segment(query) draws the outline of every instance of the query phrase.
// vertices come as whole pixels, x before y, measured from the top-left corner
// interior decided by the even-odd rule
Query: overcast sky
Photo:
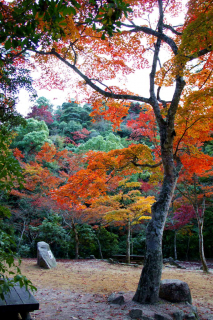
[[[137,70],[135,73],[128,76],[128,81],[126,85],[127,89],[137,94],[141,95],[142,94],[149,98],[149,69],[144,69],[142,70]],[[64,102],[68,101],[69,97],[70,98],[76,99],[75,94],[73,94],[68,90],[63,91],[59,90],[53,90],[49,91],[44,89],[40,90],[37,90],[38,98],[43,96],[51,101],[54,106],[60,105]],[[33,105],[33,103],[29,101],[29,95],[25,90],[21,90],[19,97],[20,102],[17,105],[17,109],[21,114],[25,115],[29,113],[30,109]],[[167,89],[161,91],[161,99],[169,100],[172,96],[173,89],[165,88]],[[172,18],[172,23],[173,25],[182,23],[184,19],[184,14],[182,13],[176,18]],[[116,84],[116,81],[111,81],[110,85],[118,85],[118,83]],[[182,0],[183,4],[187,2],[187,0]],[[165,54],[166,56],[166,51]]]

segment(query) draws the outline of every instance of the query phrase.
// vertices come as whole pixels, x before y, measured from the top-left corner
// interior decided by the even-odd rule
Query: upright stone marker
[[[41,267],[48,269],[50,269],[56,267],[57,265],[55,258],[51,250],[50,249],[49,244],[48,244],[45,242],[42,241],[37,243],[37,264]]]

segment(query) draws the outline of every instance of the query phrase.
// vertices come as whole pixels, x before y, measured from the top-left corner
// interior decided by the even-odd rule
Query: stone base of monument
[[[198,320],[199,318],[197,308],[191,304],[192,300],[190,290],[188,284],[182,281],[174,279],[167,279],[161,281],[160,292],[160,298],[158,303],[151,305],[145,304],[141,304],[131,300],[131,296],[127,293],[115,293],[111,294],[108,298],[108,303],[113,305],[114,304],[119,304],[118,301],[122,301],[122,306],[126,304],[129,310],[129,315],[128,313],[130,319],[145,320]],[[127,298],[129,301],[128,303]],[[134,307],[131,306],[134,305]]]
[[[42,241],[37,243],[37,262],[38,266],[43,267],[41,268],[49,269],[53,268],[57,266],[56,260],[50,248],[49,244],[48,244],[45,242]]]

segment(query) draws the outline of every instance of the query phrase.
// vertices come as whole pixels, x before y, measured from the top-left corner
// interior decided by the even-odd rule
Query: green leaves
[[[15,49],[19,47],[24,49],[29,48],[36,48],[44,34],[44,32],[54,37],[55,30],[57,30],[59,34],[63,34],[63,30],[61,26],[66,15],[76,15],[76,9],[80,8],[79,4],[76,0],[71,1],[72,5],[68,4],[62,0],[58,1],[50,0],[52,1],[44,0],[40,0],[38,3],[27,0],[25,0],[17,5],[9,6],[5,6],[4,9],[6,13],[3,16],[1,13],[0,24],[1,35],[0,38],[0,43],[4,43],[4,47],[6,50]],[[41,20],[48,23],[47,28],[44,24],[44,29],[43,33],[39,27]]]
[[[4,300],[4,297],[5,293],[9,292],[10,288],[13,287],[18,282],[21,287],[25,286],[26,289],[29,289],[33,291],[38,289],[33,286],[31,281],[27,279],[24,275],[21,274],[20,268],[21,260],[16,258],[16,256],[11,249],[11,246],[15,244],[14,243],[12,239],[8,234],[1,230],[0,231],[0,278],[1,276],[0,285],[0,298]],[[11,280],[11,275],[15,277]],[[8,272],[9,276],[4,275]],[[12,267],[14,271],[9,270]]]
[[[121,22],[119,21],[124,13],[125,17],[127,17],[129,12],[132,12],[132,9],[128,6],[130,5],[126,3],[121,0],[113,0],[108,3],[109,4],[104,4],[104,5],[101,9],[101,14],[99,13],[96,17],[97,21],[102,24],[102,28],[97,28],[96,30],[101,32],[104,31],[102,35],[101,39],[105,40],[105,34],[107,33],[110,37],[112,36],[114,32],[119,32],[120,30]]]
[[[10,49],[12,45],[11,40],[12,39],[10,39],[6,41],[5,45],[5,49],[8,50]]]
[[[22,170],[18,162],[13,155],[12,151],[9,149],[9,145],[11,142],[11,134],[3,125],[0,131],[0,190],[8,192],[14,187],[14,183],[17,182],[21,188],[23,178],[22,174]]]

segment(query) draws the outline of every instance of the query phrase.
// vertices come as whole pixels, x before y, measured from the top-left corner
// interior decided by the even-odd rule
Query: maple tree
[[[27,114],[26,118],[34,118],[41,121],[42,120],[49,124],[53,123],[53,120],[51,112],[48,111],[48,106],[42,106],[40,107],[34,106],[31,111],[31,112]]]
[[[205,212],[209,197],[211,197],[213,192],[213,188],[211,184],[205,185],[205,183],[202,183],[202,178],[208,177],[212,175],[212,171],[206,171],[205,174],[199,176],[195,173],[190,174],[188,171],[186,174],[180,177],[181,179],[178,185],[177,191],[193,208],[194,217],[196,217],[198,227],[199,243],[199,253],[202,266],[204,272],[208,272],[208,268],[204,252],[204,245],[203,232]],[[183,187],[184,184],[184,189]]]
[[[177,254],[177,234],[179,230],[184,231],[190,231],[187,233],[191,234],[189,224],[192,219],[195,218],[195,213],[192,206],[184,204],[184,205],[176,204],[177,208],[175,210],[174,205],[174,200],[173,198],[171,209],[167,217],[167,221],[166,223],[165,230],[173,230],[174,232],[174,257],[176,261],[178,259]]]
[[[197,142],[200,128],[205,128],[212,116],[212,27],[211,23],[212,7],[209,1],[192,0],[188,2],[186,18],[183,24],[177,27],[173,27],[166,17],[172,17],[179,14],[181,2],[173,1],[146,1],[129,2],[132,12],[127,20],[120,20],[120,33],[114,34],[112,38],[97,32],[96,20],[92,29],[72,24],[72,38],[68,32],[70,20],[65,29],[66,35],[61,37],[61,42],[53,43],[49,46],[43,45],[42,50],[37,50],[38,55],[37,61],[44,64],[48,60],[48,70],[52,70],[51,66],[56,63],[57,59],[60,66],[66,66],[67,76],[70,69],[82,78],[81,87],[81,94],[87,90],[88,101],[93,105],[93,116],[99,115],[113,122],[115,128],[120,125],[121,120],[127,113],[127,101],[143,102],[151,107],[157,127],[160,146],[157,160],[161,157],[164,175],[160,196],[152,207],[152,218],[147,228],[146,247],[146,261],[134,300],[144,303],[152,303],[157,302],[162,268],[162,235],[167,215],[184,157],[184,137],[190,140],[188,133],[193,126],[194,133],[192,141]],[[106,85],[103,80],[115,78],[117,74],[124,76],[133,73],[135,69],[143,68],[150,66],[149,87],[149,96],[132,93],[125,89]],[[173,93],[170,99],[162,99],[162,91],[163,87],[167,88],[173,84]],[[96,178],[94,172],[87,169],[84,174],[84,179],[92,181]],[[89,196],[94,197],[103,192],[103,187],[100,183]],[[169,60],[161,62],[161,54],[166,47]],[[156,11],[158,7],[158,16],[149,21],[148,15]],[[192,155],[198,152],[198,143],[194,149],[192,143],[190,149]],[[209,131],[201,130],[205,137],[209,139]],[[153,53],[152,57],[147,57],[147,53]],[[202,117],[202,126],[198,120]],[[137,158],[133,162],[137,167]],[[79,176],[79,184],[83,178]],[[190,117],[191,124],[186,120]],[[98,179],[103,180],[100,174]],[[105,96],[105,104],[102,103]],[[82,51],[86,58],[81,53]]]
[[[81,159],[81,155],[76,155],[72,154],[66,149],[60,151],[52,144],[45,143],[42,147],[40,151],[35,153],[34,161],[27,162],[22,153],[18,148],[14,149],[14,154],[23,169],[23,174],[24,180],[22,189],[16,188],[12,189],[11,194],[21,199],[29,200],[33,208],[56,212],[61,216],[64,224],[74,231],[75,239],[75,255],[77,259],[79,255],[79,238],[78,231],[76,227],[79,222],[84,220],[84,216],[80,211],[76,210],[75,205],[69,206],[65,203],[58,203],[50,197],[50,191],[56,189],[59,185],[64,184],[70,175],[76,173],[80,169]],[[30,220],[30,226],[35,227],[34,230],[38,230],[40,226],[34,226],[34,222]],[[20,211],[24,211],[19,203],[19,216],[21,215]],[[23,221],[26,221],[25,217],[21,217]],[[25,223],[27,231],[30,229]],[[39,225],[41,225],[41,221],[39,221]],[[27,223],[29,224],[29,218]]]
[[[140,182],[129,182],[124,180],[119,182],[118,186],[121,191],[115,191],[115,195],[108,195],[100,197],[92,204],[92,207],[97,208],[98,212],[100,209],[105,212],[104,218],[109,222],[117,221],[123,223],[127,226],[127,231],[126,254],[126,259],[127,263],[130,263],[130,240],[131,228],[133,224],[142,223],[142,221],[147,219],[151,219],[150,212],[151,214],[151,206],[155,201],[155,197],[151,196],[146,197],[142,196],[140,190],[134,189],[140,186]]]
[[[35,60],[41,67],[41,71],[45,73],[38,82],[41,86],[45,83],[49,88],[59,87],[63,88],[65,74],[68,86],[71,70],[81,78],[78,89],[79,95],[84,95],[93,106],[92,116],[112,121],[114,129],[118,128],[123,119],[127,114],[130,101],[142,102],[152,111],[155,123],[151,122],[149,127],[158,131],[159,146],[154,155],[143,145],[129,148],[104,154],[100,152],[89,154],[86,159],[89,163],[86,169],[78,171],[73,180],[69,179],[67,184],[59,189],[60,197],[72,201],[77,205],[90,202],[106,192],[108,182],[116,184],[120,178],[113,173],[126,171],[130,174],[139,168],[154,168],[163,165],[163,179],[161,191],[157,200],[152,207],[152,218],[147,228],[145,263],[134,300],[143,303],[157,303],[162,269],[162,236],[167,215],[177,181],[179,172],[190,156],[192,170],[198,169],[193,163],[193,157],[200,158],[203,171],[208,160],[201,152],[201,141],[210,140],[209,129],[212,124],[212,11],[211,1],[190,0],[187,5],[187,12],[183,25],[173,26],[169,19],[178,15],[181,9],[181,1],[146,0],[128,1],[129,8],[119,1],[105,2],[81,2],[81,6],[76,8],[77,14],[72,10],[73,15],[62,15],[60,21],[56,19],[60,27],[53,33],[52,22],[48,25],[43,17],[50,19],[49,11],[39,20],[38,29],[41,35],[39,46],[30,45],[26,48],[36,53]],[[117,76],[125,78],[137,69],[142,69],[150,66],[148,98],[142,87],[140,95],[130,92],[125,88],[108,85],[104,80],[112,80]],[[173,87],[171,98],[164,99],[162,94],[163,88]],[[122,11],[126,13],[131,10],[127,20]],[[57,63],[61,72],[61,77],[55,67]],[[108,172],[104,167],[103,163],[108,165]],[[8,49],[11,42],[8,38]],[[87,190],[84,186],[91,186]],[[185,153],[189,150],[190,154]]]

